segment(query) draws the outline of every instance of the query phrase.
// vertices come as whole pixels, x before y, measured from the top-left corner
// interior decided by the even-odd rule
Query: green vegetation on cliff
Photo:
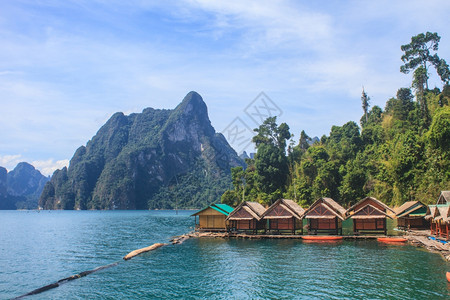
[[[230,168],[244,164],[222,135],[216,133],[209,120],[206,105],[199,94],[191,91],[174,110],[159,110],[148,108],[141,113],[126,116],[122,113],[115,113],[88,143],[77,150],[70,162],[70,167],[55,171],[51,180],[45,187],[40,199],[40,206],[47,209],[162,209],[200,207],[215,201],[230,185]]]

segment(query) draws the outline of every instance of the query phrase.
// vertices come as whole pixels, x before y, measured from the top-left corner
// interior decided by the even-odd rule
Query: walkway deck
[[[208,237],[227,238],[231,238],[254,239],[302,239],[303,235],[289,235],[285,234],[273,235],[268,234],[260,235],[257,234],[253,235],[242,233],[209,233],[203,232],[205,233],[198,233],[198,237]],[[384,235],[359,235],[355,236],[339,236],[346,240],[355,240],[360,239],[364,240],[371,239],[376,239],[380,237],[387,237]],[[316,235],[319,236],[326,236],[324,235]]]

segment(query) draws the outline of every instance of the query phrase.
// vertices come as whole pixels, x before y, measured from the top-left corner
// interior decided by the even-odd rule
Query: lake
[[[128,261],[123,261],[122,257],[131,251],[158,242],[168,242],[171,237],[191,231],[194,225],[194,218],[189,216],[193,211],[126,211],[5,211],[0,211],[0,299],[13,298],[72,275],[119,261],[118,265],[64,284],[59,287],[28,298],[35,299],[130,299],[174,298],[195,299],[201,298],[222,299],[226,298],[237,299],[272,298],[283,299],[301,298],[338,299],[450,299],[450,287],[445,278],[445,272],[450,270],[450,265],[438,255],[407,245],[387,245],[372,241],[344,241],[332,243],[309,243],[299,240],[260,240],[190,239],[179,245],[166,246],[153,252],[143,254]]]

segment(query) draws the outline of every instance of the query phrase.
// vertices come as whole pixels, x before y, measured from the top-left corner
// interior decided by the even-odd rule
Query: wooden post
[[[335,234],[338,235],[338,219],[339,218],[335,217]]]
[[[383,219],[384,234],[385,235],[387,235],[387,225],[386,218]]]
[[[448,223],[445,223],[445,226],[447,230],[447,241],[448,239]]]
[[[296,226],[295,222],[295,218],[293,217],[292,217],[292,234],[295,235],[295,231],[296,227],[295,224]]]

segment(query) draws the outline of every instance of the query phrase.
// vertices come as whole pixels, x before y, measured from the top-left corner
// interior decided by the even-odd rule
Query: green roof
[[[423,206],[417,205],[413,207],[412,208],[405,211],[401,214],[397,216],[400,218],[401,217],[411,216],[425,216],[427,211],[427,210],[426,206]]]
[[[230,215],[228,214],[234,210],[232,207],[225,204],[212,204],[208,206],[193,214],[190,216],[195,216],[202,212],[203,211],[209,208],[211,208],[227,216]]]
[[[234,208],[226,204],[214,204],[211,206],[215,206],[223,210],[223,211],[227,212],[227,214],[231,213],[234,209]]]

